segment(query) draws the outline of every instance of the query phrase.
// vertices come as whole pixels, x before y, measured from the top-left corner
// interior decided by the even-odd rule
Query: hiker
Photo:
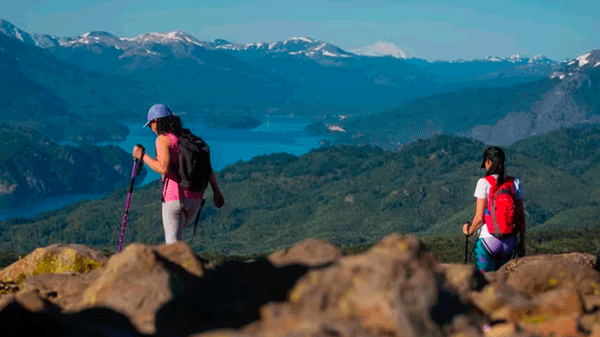
[[[163,182],[162,201],[162,217],[165,234],[165,240],[167,244],[182,240],[182,233],[201,207],[204,191],[193,192],[179,186],[178,162],[179,158],[179,139],[187,130],[183,129],[180,117],[173,115],[168,106],[161,104],[155,104],[149,110],[147,116],[147,122],[144,127],[148,126],[158,135],[155,143],[156,159],[144,152],[142,147],[136,145],[133,150],[133,158],[140,159],[154,171],[161,174]],[[214,205],[219,209],[225,202],[217,183],[214,173],[212,173],[208,182],[212,187]]]
[[[498,270],[504,264],[510,260],[515,249],[519,256],[525,256],[525,221],[523,205],[523,198],[520,180],[506,175],[505,168],[505,155],[501,148],[492,145],[484,150],[481,167],[486,169],[485,177],[478,180],[474,195],[477,199],[475,212],[472,222],[468,222],[463,225],[463,234],[470,236],[479,230],[479,236],[474,248],[476,263],[479,270],[486,272]],[[495,202],[496,208],[491,204]]]

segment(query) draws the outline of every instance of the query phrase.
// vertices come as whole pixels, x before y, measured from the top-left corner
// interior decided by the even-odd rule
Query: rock
[[[68,330],[60,322],[49,315],[44,313],[30,311],[17,301],[13,300],[0,310],[0,332],[3,337],[37,337],[42,336],[46,337],[63,336],[68,336]]]
[[[575,289],[563,288],[545,292],[534,299],[537,304],[536,312],[551,317],[556,317],[571,314],[581,315],[583,312],[583,305],[579,295]]]
[[[5,296],[0,299],[0,310],[15,302],[25,309],[31,312],[37,312],[52,311],[56,309],[51,304],[47,302],[40,296],[39,292],[33,290],[31,291],[22,291],[16,294],[12,295]]]
[[[147,333],[155,333],[155,314],[157,310],[176,294],[184,292],[186,287],[193,287],[200,279],[196,276],[203,273],[202,264],[185,243],[179,242],[169,247],[161,246],[154,248],[141,244],[135,243],[128,246],[120,253],[112,256],[100,275],[85,291],[82,296],[82,308],[89,308],[97,306],[107,307],[127,315],[140,332]],[[174,263],[179,261],[183,266]]]
[[[102,274],[104,269],[100,268],[84,274],[76,273],[44,274],[36,275],[24,280],[20,285],[23,291],[37,291],[41,297],[60,307],[63,312],[73,312],[81,308],[83,292]]]
[[[542,315],[533,316],[519,323],[519,327],[526,331],[534,333],[540,336],[567,337],[582,337],[587,335],[578,330],[577,315],[575,312],[570,314],[558,317],[554,317]]]
[[[593,334],[597,332],[600,337],[600,311],[596,311],[580,316],[578,320],[581,329],[590,333]]]
[[[441,263],[436,266],[436,270],[444,275],[445,278],[451,287],[458,291],[462,298],[467,298],[469,293],[472,291],[479,291],[488,283],[480,271],[479,272],[475,265],[471,264],[466,265],[464,264],[451,264]]]
[[[233,261],[227,261],[211,270],[207,271],[193,289],[177,295],[160,309],[156,316],[156,327],[158,335],[172,336],[184,336],[209,330],[229,328],[240,328],[260,319],[259,308],[270,302],[284,302],[289,291],[300,277],[307,272],[308,267],[299,265],[293,265],[282,267],[276,267],[266,259],[262,258],[251,262]]]
[[[35,275],[47,273],[55,273],[70,272],[85,273],[97,268],[101,267],[107,262],[108,258],[100,252],[82,245],[72,244],[57,244],[42,248],[39,248],[0,271],[0,280],[3,282],[10,282],[19,283],[28,277]]]
[[[274,265],[279,267],[294,264],[299,264],[312,267],[323,266],[334,262],[341,257],[342,253],[341,249],[338,247],[325,241],[311,238],[309,238],[293,246],[292,248],[275,252],[268,256],[268,260]]]
[[[281,306],[272,305],[264,308],[261,312],[260,328],[265,331],[275,331],[282,328],[302,330],[301,334],[319,334],[323,325],[339,321],[357,323],[363,334],[407,336],[442,336],[442,325],[449,322],[455,314],[466,311],[457,297],[440,291],[441,285],[434,270],[435,262],[434,257],[423,250],[423,244],[415,237],[394,234],[386,237],[365,253],[353,256],[342,257],[334,264],[326,268],[311,271],[297,282],[290,294],[289,302]]]
[[[600,295],[600,273],[595,269],[596,263],[595,257],[590,254],[570,253],[572,254],[552,254],[540,255],[513,260],[504,265],[499,271],[506,276],[506,282],[520,292],[533,296],[555,289],[562,288],[576,289],[582,297],[594,295]]]
[[[174,244],[164,244],[154,247],[153,250],[169,261],[180,266],[185,269],[188,273],[197,277],[200,277],[204,274],[205,270],[214,268],[213,264],[206,260],[200,259],[191,249],[188,245],[182,242],[179,242]]]
[[[19,285],[18,285],[13,282],[1,282],[0,280],[0,296],[5,294],[9,294],[18,292],[19,288]]]
[[[471,301],[493,321],[518,321],[524,316],[534,311],[536,307],[536,303],[529,297],[520,293],[511,287],[501,282],[488,284],[479,292],[473,292],[470,296]]]
[[[502,323],[491,326],[484,327],[484,331],[485,337],[511,337],[516,334],[517,328],[515,324],[507,323]]]

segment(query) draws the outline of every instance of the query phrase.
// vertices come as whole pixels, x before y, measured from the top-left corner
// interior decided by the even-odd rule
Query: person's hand
[[[144,148],[138,145],[135,145],[133,151],[133,157],[136,159],[141,159],[144,153]]]
[[[223,196],[219,190],[213,192],[213,200],[215,207],[220,208],[224,205],[225,201]]]
[[[471,223],[472,222],[466,222],[463,226],[463,234],[468,235],[466,236],[470,236],[471,234],[470,235],[469,230]]]

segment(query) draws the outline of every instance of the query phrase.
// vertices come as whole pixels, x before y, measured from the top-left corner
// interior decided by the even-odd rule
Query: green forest
[[[441,135],[404,146],[401,151],[385,151],[371,146],[340,146],[319,148],[299,157],[283,153],[256,157],[249,161],[230,165],[216,174],[227,203],[221,210],[212,207],[212,192],[208,189],[195,238],[189,228],[183,238],[198,252],[215,256],[249,256],[266,254],[275,250],[288,247],[308,237],[324,239],[341,247],[348,253],[364,250],[389,233],[416,233],[442,261],[459,262],[464,258],[465,238],[461,231],[462,224],[472,218],[475,202],[473,194],[477,180],[485,173],[479,166],[485,144],[465,138]],[[518,177],[522,180],[528,226],[527,245],[529,254],[577,251],[595,253],[600,251],[597,226],[600,216],[600,185],[595,178],[600,171],[600,130],[596,125],[562,130],[523,140],[505,148],[508,174]],[[110,253],[116,251],[124,210],[126,190],[118,190],[104,199],[86,201],[28,219],[11,219],[0,224],[0,250],[11,256],[27,253],[38,247],[58,243],[73,243],[84,244]],[[156,181],[133,191],[124,245],[134,242],[157,244],[164,242],[160,210],[161,184]]]

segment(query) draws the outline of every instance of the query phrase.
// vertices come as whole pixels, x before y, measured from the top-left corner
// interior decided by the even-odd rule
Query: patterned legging
[[[477,267],[482,271],[487,272],[495,271],[512,258],[513,252],[517,244],[517,240],[516,236],[500,239],[493,237],[479,238],[476,243],[474,253]]]

